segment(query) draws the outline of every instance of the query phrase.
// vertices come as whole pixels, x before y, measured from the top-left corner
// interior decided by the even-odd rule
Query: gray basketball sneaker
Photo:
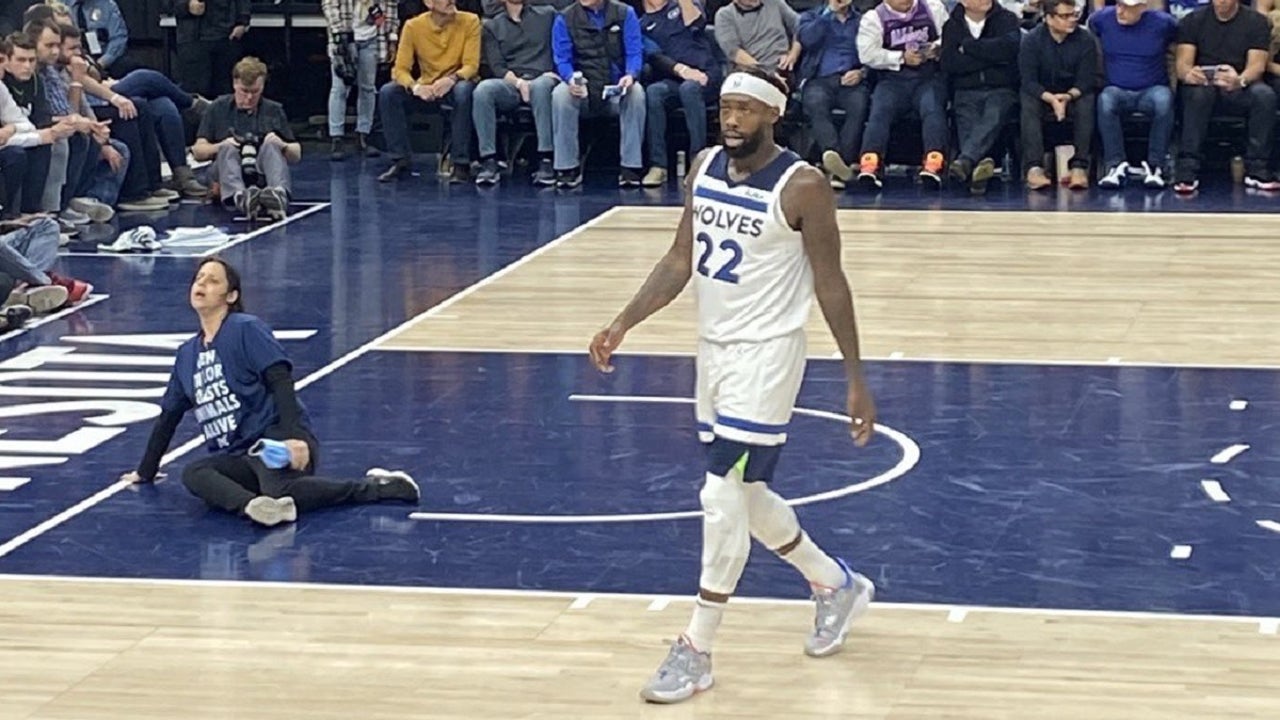
[[[668,655],[640,694],[645,701],[656,703],[676,703],[687,699],[699,692],[709,689],[713,684],[711,658],[708,653],[699,652],[689,644],[683,634],[672,646]]]
[[[840,588],[814,588],[814,598],[816,606],[814,633],[806,640],[805,654],[815,657],[824,657],[838,652],[842,647],[851,624],[866,612],[874,597],[875,587],[871,580],[850,570],[844,560],[835,558],[847,574],[845,585]]]
[[[245,515],[259,524],[270,527],[283,522],[293,522],[297,520],[297,510],[293,497],[274,498],[266,496],[258,496],[249,501],[244,509]]]

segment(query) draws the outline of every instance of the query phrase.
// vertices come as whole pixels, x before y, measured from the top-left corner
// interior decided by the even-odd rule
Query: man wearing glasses
[[[1087,189],[1091,140],[1094,131],[1098,48],[1095,38],[1088,30],[1079,27],[1080,12],[1073,0],[1045,0],[1045,22],[1023,38],[1019,54],[1019,66],[1021,78],[1021,129],[1024,167],[1027,187],[1033,190],[1044,189],[1052,184],[1044,168],[1044,123],[1072,122],[1074,154],[1069,163],[1068,186],[1073,189]]]

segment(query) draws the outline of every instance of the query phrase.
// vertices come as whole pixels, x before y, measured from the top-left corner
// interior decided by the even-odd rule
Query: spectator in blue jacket
[[[121,11],[115,0],[69,0],[68,7],[74,24],[83,31],[83,45],[87,55],[101,67],[116,77],[122,77],[135,66],[131,64],[127,67],[121,63],[127,49],[129,37],[128,27]]]
[[[822,164],[833,186],[841,190],[853,175],[850,165],[857,156],[870,105],[869,79],[859,57],[857,39],[861,17],[850,0],[829,0],[806,11],[799,17],[797,38],[802,50],[798,75],[801,81],[801,103],[812,132],[815,149],[820,151]],[[832,113],[834,107],[840,107],[845,113],[838,135]]]

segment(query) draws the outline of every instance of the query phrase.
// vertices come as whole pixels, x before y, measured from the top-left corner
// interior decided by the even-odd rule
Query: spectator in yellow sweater
[[[403,24],[391,81],[384,85],[379,92],[384,134],[394,164],[379,177],[379,181],[390,181],[408,173],[412,156],[408,119],[411,111],[443,112],[443,103],[452,105],[450,154],[453,165],[452,182],[468,182],[470,178],[470,162],[472,95],[479,69],[481,38],[481,23],[477,14],[457,11],[456,0],[423,0],[427,11]]]

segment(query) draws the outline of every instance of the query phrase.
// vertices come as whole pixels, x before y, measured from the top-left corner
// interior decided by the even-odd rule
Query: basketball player
[[[708,447],[708,464],[700,499],[704,511],[701,589],[690,622],[640,696],[649,702],[676,703],[712,686],[712,640],[748,558],[751,536],[798,569],[811,584],[817,608],[814,628],[804,652],[819,658],[839,651],[852,621],[866,610],[874,595],[873,583],[822,551],[802,529],[793,510],[770,486],[806,364],[805,327],[814,294],[843,355],[848,382],[847,404],[853,438],[860,447],[872,437],[876,410],[862,373],[852,297],[842,267],[833,191],[820,172],[774,142],[774,125],[785,112],[786,94],[778,81],[759,72],[739,71],[726,78],[720,93],[721,146],[705,150],[696,159],[686,181],[686,204],[673,244],[624,311],[590,342],[590,359],[602,372],[612,372],[611,356],[631,329],[677,297],[692,276],[695,280],[699,328],[696,404],[699,437]]]
[[[292,374],[293,365],[263,320],[244,312],[240,274],[226,261],[212,256],[199,263],[190,290],[190,303],[200,322],[200,331],[181,345],[145,453],[136,471],[125,474],[121,479],[136,483],[154,481],[163,455],[186,412],[194,410],[204,435],[209,455],[186,466],[181,477],[188,490],[208,504],[268,526],[297,520],[298,512],[345,504],[397,501],[417,503],[421,497],[418,485],[406,472],[370,469],[362,479],[326,479],[313,476],[319,455],[319,443],[311,429],[307,411],[296,396]],[[264,439],[283,443],[288,455],[278,463],[252,451]]]

